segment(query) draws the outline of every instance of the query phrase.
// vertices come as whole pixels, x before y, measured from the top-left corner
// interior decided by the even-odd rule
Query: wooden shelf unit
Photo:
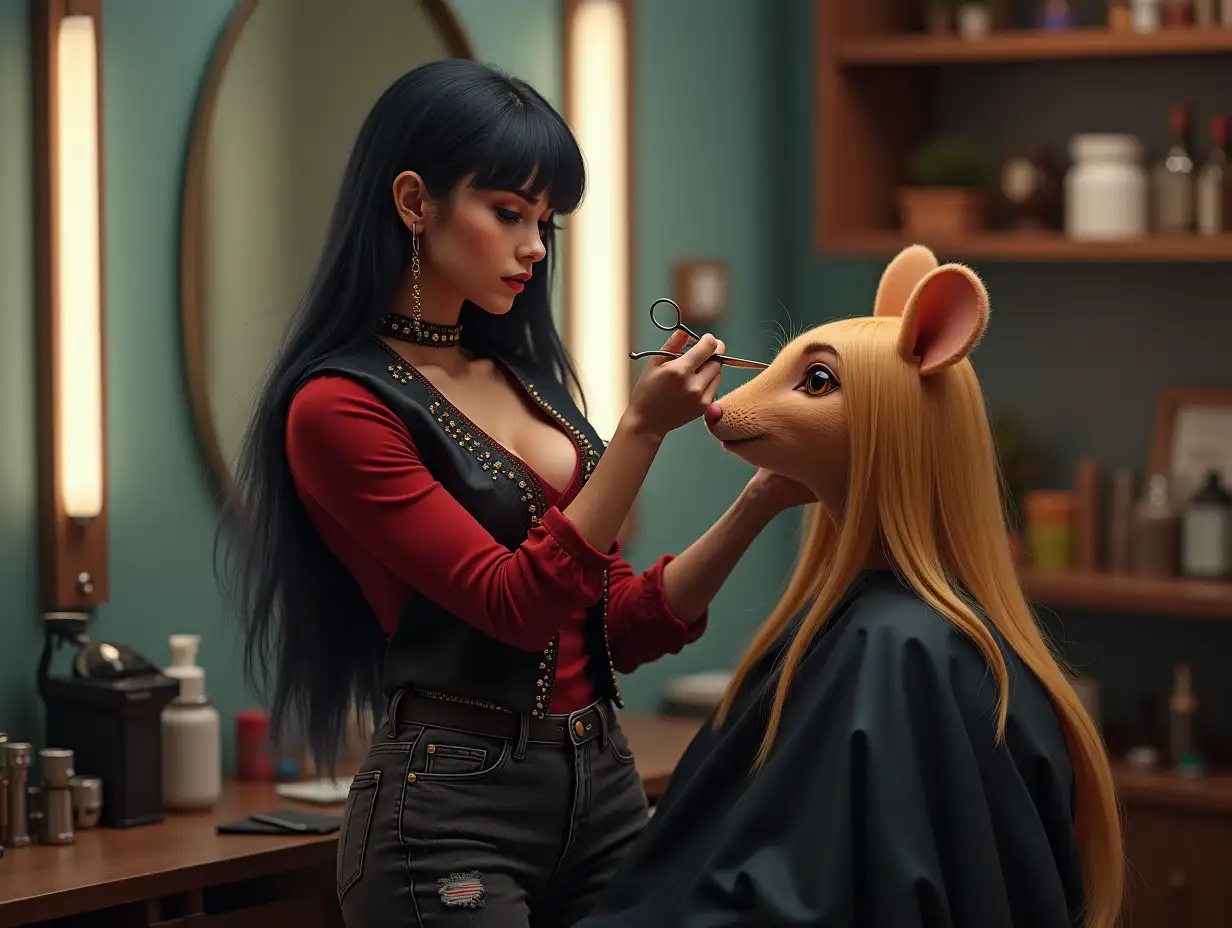
[[[838,42],[836,53],[837,62],[844,68],[1007,62],[1036,62],[1053,60],[1170,57],[1232,53],[1232,27],[1168,29],[1148,34],[1120,33],[1098,28],[1075,29],[1065,32],[1018,30],[995,33],[980,39],[920,34],[856,37]]]
[[[1019,232],[990,230],[953,240],[942,239],[926,242],[942,260],[967,258],[1006,261],[1204,263],[1232,261],[1232,235],[1204,236],[1154,236],[1121,242],[1088,242],[1073,240],[1058,232]],[[840,233],[830,240],[827,250],[831,253],[855,256],[892,256],[911,242],[898,230]]]
[[[1050,571],[1022,567],[1020,574],[1025,593],[1032,602],[1049,607],[1065,606],[1127,613],[1232,620],[1232,582],[1190,580],[1182,578],[1155,578],[1080,571]]]
[[[935,86],[944,69],[978,64],[1016,66],[1052,61],[1184,58],[1232,54],[1232,27],[1167,29],[1146,35],[1117,33],[1102,29],[1077,29],[1066,32],[1007,30],[977,40],[922,34],[915,20],[919,5],[911,0],[863,0],[851,4],[815,0],[814,243],[823,254],[889,258],[909,242],[900,229],[897,214],[897,191],[907,180],[907,163],[912,152],[927,139],[934,125]],[[991,229],[950,241],[922,241],[946,260],[984,259],[1005,261],[1211,263],[1232,260],[1232,236],[1153,236],[1136,241],[1097,243],[1070,240],[1062,232],[1022,233]]]

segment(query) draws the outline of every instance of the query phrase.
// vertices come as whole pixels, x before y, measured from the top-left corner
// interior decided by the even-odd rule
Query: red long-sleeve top
[[[609,572],[608,639],[615,670],[625,673],[696,640],[705,631],[708,615],[688,625],[670,611],[662,584],[663,570],[673,557],[665,554],[646,571],[636,575],[616,544],[609,555],[594,548],[562,513],[582,486],[580,466],[563,494],[542,480],[548,508],[522,545],[512,551],[496,541],[430,473],[420,460],[410,434],[399,418],[372,393],[345,376],[323,376],[307,382],[292,400],[286,428],[287,455],[297,491],[323,541],[356,580],[385,632],[391,635],[400,618],[409,589],[415,589],[463,621],[512,647],[540,651],[560,632],[551,712],[566,713],[590,704],[598,695],[588,675],[583,629],[587,608],[601,599],[605,572]]]

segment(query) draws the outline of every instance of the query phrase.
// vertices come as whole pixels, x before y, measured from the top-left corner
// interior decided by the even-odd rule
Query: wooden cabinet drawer
[[[1126,808],[1125,836],[1126,858],[1126,899],[1121,921],[1123,928],[1214,928],[1232,923],[1232,891],[1227,880],[1228,868],[1232,860],[1232,818],[1161,806],[1134,803]]]

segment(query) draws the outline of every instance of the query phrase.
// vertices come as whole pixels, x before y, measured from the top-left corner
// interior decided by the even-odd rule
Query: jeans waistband
[[[529,743],[563,745],[580,745],[600,736],[606,742],[609,729],[618,724],[614,707],[610,699],[605,698],[568,714],[550,715],[540,718],[492,709],[442,698],[423,696],[407,689],[394,692],[390,702],[389,718],[395,727],[413,723],[455,728],[475,733],[516,740],[520,746]]]

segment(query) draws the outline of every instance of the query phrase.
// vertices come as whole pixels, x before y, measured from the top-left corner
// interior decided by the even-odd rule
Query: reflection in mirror
[[[451,57],[473,57],[462,31],[443,0],[249,0],[238,9],[220,42],[198,107],[184,191],[181,282],[186,364],[192,403],[202,445],[221,488],[226,492],[255,397],[310,276],[349,151],[362,122],[380,94],[399,76],[424,62]]]

